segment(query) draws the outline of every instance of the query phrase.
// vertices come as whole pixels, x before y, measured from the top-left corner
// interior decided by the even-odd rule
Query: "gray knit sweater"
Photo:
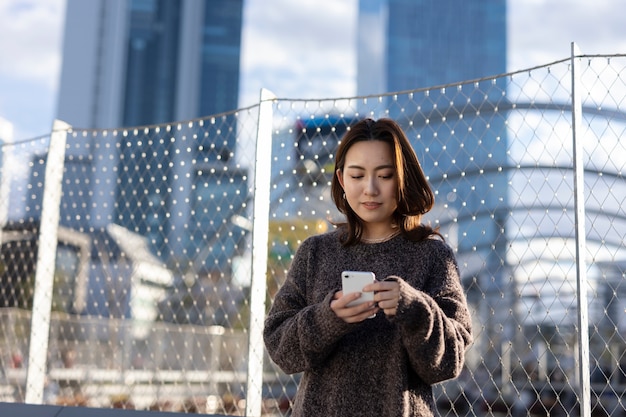
[[[276,295],[265,323],[264,341],[271,358],[287,374],[303,372],[293,408],[293,416],[321,417],[340,416],[371,417],[437,416],[431,385],[455,377],[462,371],[466,349],[472,340],[470,315],[459,277],[457,262],[450,247],[437,238],[414,243],[399,235],[388,242],[343,247],[339,241],[339,231],[334,231],[306,239],[297,250],[285,283]],[[400,285],[400,300],[396,317],[387,317],[381,310],[375,317],[356,324],[349,324],[338,318],[329,307],[333,294],[341,289],[341,274],[343,270],[373,271],[378,279],[396,279]]]

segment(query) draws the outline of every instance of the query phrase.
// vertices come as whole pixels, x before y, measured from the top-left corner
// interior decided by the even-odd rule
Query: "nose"
[[[367,181],[364,191],[365,195],[377,195],[378,193],[378,188],[375,177],[370,177]]]

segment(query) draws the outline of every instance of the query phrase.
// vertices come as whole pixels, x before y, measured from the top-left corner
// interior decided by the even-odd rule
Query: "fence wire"
[[[589,386],[592,416],[626,416],[626,314],[626,180],[626,145],[623,141],[626,125],[626,56],[580,56],[524,71],[442,86],[365,97],[307,100],[271,99],[271,160],[257,160],[259,106],[196,120],[144,127],[92,130],[61,126],[48,137],[2,146],[2,201],[11,202],[3,211],[0,302],[0,402],[24,402],[236,415],[288,416],[300,375],[285,375],[266,357],[251,355],[250,323],[263,321],[251,306],[252,277],[265,279],[267,307],[284,280],[295,250],[305,237],[329,230],[338,216],[329,195],[334,152],[344,132],[361,117],[392,117],[405,128],[436,194],[436,206],[424,219],[439,227],[457,255],[474,320],[475,341],[468,352],[466,366],[460,378],[434,387],[441,416],[579,416],[584,386]],[[57,134],[66,135],[60,197],[47,205],[61,209],[53,241],[41,239],[47,220],[46,189],[52,186],[48,161]],[[268,204],[267,274],[253,275],[254,204]],[[575,144],[583,145],[585,253],[577,254],[576,193],[574,157]],[[572,62],[579,63],[580,127],[573,132]],[[262,168],[270,171],[269,201],[259,201],[254,177]],[[587,300],[589,344],[581,337],[579,300]],[[40,317],[48,317],[47,343],[31,339]],[[262,386],[249,386],[251,369],[262,366]],[[580,369],[579,352],[589,352],[589,381]],[[36,279],[49,279],[52,290],[38,296]],[[578,285],[578,266],[585,265],[584,298]],[[51,265],[42,271],[42,254],[53,250]],[[245,401],[258,395],[263,401],[255,411]]]

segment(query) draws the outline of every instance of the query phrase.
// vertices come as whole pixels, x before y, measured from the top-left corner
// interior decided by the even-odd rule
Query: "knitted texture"
[[[431,385],[458,376],[464,364],[465,352],[472,340],[470,315],[459,276],[458,266],[451,247],[436,238],[413,243],[400,235],[386,242],[343,247],[339,242],[340,230],[307,238],[297,250],[286,280],[276,295],[265,322],[264,340],[271,359],[286,373],[303,373],[293,408],[293,417],[342,416],[368,417],[437,416]],[[400,283],[400,298],[396,316],[387,317],[381,309],[375,317],[356,324],[345,323],[329,308],[334,292],[341,290],[341,272],[345,270],[373,271],[379,280],[392,279]]]

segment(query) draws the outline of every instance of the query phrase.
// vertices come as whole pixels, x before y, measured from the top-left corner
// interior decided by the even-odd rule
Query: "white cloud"
[[[262,0],[247,0],[245,8],[242,53],[242,70],[240,104],[244,106],[257,102],[260,89],[267,88],[282,98],[321,98],[352,95],[356,92],[355,67],[356,62],[355,39],[357,0],[343,1],[328,1],[304,0],[296,2],[285,0],[276,0],[269,2]]]
[[[20,140],[45,134],[50,131],[54,114],[60,67],[65,5],[65,0],[1,0],[0,5],[0,77],[0,115],[14,124],[14,139]]]
[[[623,22],[623,2],[619,0],[595,0],[590,2],[583,0],[549,0],[511,1],[507,2],[508,12],[508,71],[514,71],[544,64],[570,56],[571,43],[575,41],[583,54],[609,54],[626,52],[626,26]]]
[[[0,4],[0,26],[2,33],[0,37],[0,48],[3,58],[0,62],[0,71],[4,76],[22,80],[31,80],[44,85],[52,91],[56,88],[61,59],[60,54],[62,34],[62,24],[64,19],[65,0],[28,1],[22,0],[3,0]]]

